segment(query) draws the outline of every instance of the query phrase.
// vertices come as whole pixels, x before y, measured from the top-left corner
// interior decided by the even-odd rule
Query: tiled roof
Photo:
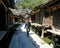
[[[19,16],[21,14],[21,10],[15,10],[17,9],[8,8],[12,11],[13,15],[15,15]]]

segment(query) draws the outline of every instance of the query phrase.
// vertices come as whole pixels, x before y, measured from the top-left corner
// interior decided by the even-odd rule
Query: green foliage
[[[41,3],[47,2],[49,0],[18,0],[16,4],[18,7],[18,8],[27,9],[32,9],[37,5]]]
[[[49,36],[46,37],[42,39],[44,40],[44,41],[49,44],[53,41],[47,37]]]

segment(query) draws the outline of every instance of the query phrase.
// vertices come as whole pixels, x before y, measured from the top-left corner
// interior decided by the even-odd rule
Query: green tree
[[[49,0],[18,0],[16,4],[18,7],[18,8],[27,9],[32,9],[37,5],[41,3],[44,3],[48,1]]]

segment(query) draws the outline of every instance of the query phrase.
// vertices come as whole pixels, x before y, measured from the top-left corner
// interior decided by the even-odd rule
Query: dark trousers
[[[27,31],[27,36],[29,36],[30,28],[28,28]]]

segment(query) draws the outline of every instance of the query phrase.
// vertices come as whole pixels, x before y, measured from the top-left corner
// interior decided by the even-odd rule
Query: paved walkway
[[[0,31],[0,40],[6,35],[7,31]]]
[[[11,41],[9,48],[53,48],[46,43],[40,38],[32,31],[30,31],[29,36],[28,38],[26,35],[26,29],[24,28],[24,24],[20,25],[16,30],[17,30],[14,34]]]

